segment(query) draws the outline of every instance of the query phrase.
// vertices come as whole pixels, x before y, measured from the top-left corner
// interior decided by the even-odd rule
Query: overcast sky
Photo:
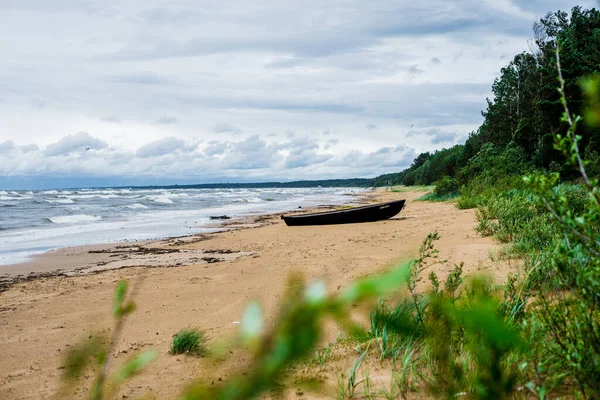
[[[470,131],[479,127],[493,80],[516,53],[527,50],[533,23],[549,11],[570,10],[574,5],[597,6],[595,0],[435,0],[413,1],[398,0],[296,1],[279,0],[227,1],[170,0],[0,0],[0,187],[115,185],[367,177],[404,169],[419,152],[434,150],[463,142]]]

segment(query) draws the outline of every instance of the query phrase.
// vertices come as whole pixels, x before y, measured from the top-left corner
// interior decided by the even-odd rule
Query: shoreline
[[[189,252],[182,254],[181,250],[168,251],[173,247],[207,240],[221,233],[244,229],[254,229],[274,223],[283,214],[297,214],[333,210],[343,205],[341,204],[321,205],[275,213],[252,213],[221,220],[216,219],[201,228],[206,229],[214,229],[214,231],[154,239],[124,241],[63,247],[32,255],[29,261],[0,266],[0,294],[17,283],[33,281],[44,278],[82,276],[101,273],[105,271],[139,267],[146,268],[170,268],[182,266],[185,261],[203,261],[211,263],[234,259],[233,253],[221,253],[219,257],[213,257],[211,252]],[[356,194],[347,194],[355,199],[349,205],[367,204],[380,191],[375,189]],[[182,256],[174,262],[169,264],[150,262],[152,256],[167,254],[173,256],[178,253]],[[127,264],[114,261],[120,254],[122,260],[127,260]]]
[[[36,256],[66,248],[121,243],[157,241],[172,237],[214,232],[220,228],[218,216],[242,217],[250,215],[288,212],[300,206],[311,207],[323,204],[342,204],[353,200],[352,195],[359,195],[367,189],[359,188],[322,188],[304,189],[300,188],[287,190],[272,189],[208,191],[204,190],[174,190],[170,192],[151,190],[142,191],[98,190],[86,194],[76,190],[66,191],[42,191],[34,195],[23,197],[15,197],[14,207],[6,209],[0,230],[4,239],[0,241],[0,276],[8,272],[12,275],[31,270],[31,262],[36,260]],[[34,269],[48,271],[49,267]]]

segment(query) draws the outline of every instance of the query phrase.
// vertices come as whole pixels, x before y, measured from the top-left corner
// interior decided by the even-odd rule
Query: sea
[[[345,204],[355,201],[355,196],[366,190],[362,188],[333,188],[320,187],[312,188],[203,189],[175,188],[92,188],[61,190],[40,190],[22,191],[0,190],[0,275],[2,266],[26,262],[34,255],[66,247],[175,237],[215,231],[213,216],[243,217],[253,214],[280,213],[296,209],[322,205]]]

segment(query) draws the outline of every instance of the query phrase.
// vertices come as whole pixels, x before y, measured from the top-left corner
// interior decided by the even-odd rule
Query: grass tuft
[[[459,197],[458,193],[450,193],[442,195],[437,195],[433,192],[430,192],[416,199],[416,201],[422,201],[441,202],[454,200]]]
[[[192,354],[203,355],[209,353],[206,346],[207,338],[204,332],[194,328],[186,328],[174,335],[170,351],[171,354]]]

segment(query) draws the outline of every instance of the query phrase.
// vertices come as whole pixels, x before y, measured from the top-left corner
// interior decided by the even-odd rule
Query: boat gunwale
[[[405,203],[407,201],[404,199],[400,200],[396,200],[388,202],[372,204],[365,205],[363,206],[355,207],[339,210],[330,211],[326,211],[315,213],[296,215],[282,215],[282,218],[286,218],[299,219],[316,216],[328,215],[332,215],[362,210],[370,208],[375,208],[383,206],[401,203]]]

